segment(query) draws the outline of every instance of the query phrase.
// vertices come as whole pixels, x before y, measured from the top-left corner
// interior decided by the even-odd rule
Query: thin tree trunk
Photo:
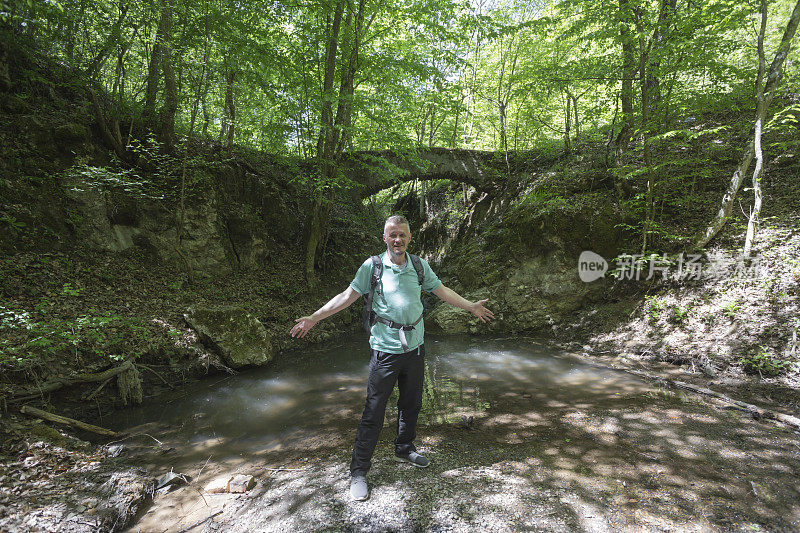
[[[97,96],[94,90],[89,88],[89,92],[95,114],[96,119],[102,135],[105,140],[113,149],[120,159],[129,163],[133,163],[133,157],[128,153],[126,148],[122,143],[121,137],[119,133],[118,123],[113,131],[108,125],[106,121]]]
[[[202,134],[203,138],[207,137],[208,127],[210,123],[210,115],[207,108],[207,94],[204,92],[202,100],[203,119]]]
[[[230,151],[232,148],[234,138],[236,113],[235,104],[233,93],[233,86],[235,82],[235,72],[233,67],[229,64],[229,68],[226,77],[226,85],[225,102],[226,114],[228,118],[227,129],[226,133],[227,137],[226,142],[226,148]]]
[[[766,113],[772,100],[776,88],[782,76],[782,67],[789,52],[791,44],[800,21],[800,0],[798,0],[789,18],[780,44],[769,69],[764,88],[763,102],[757,108],[755,121],[757,126],[763,123],[766,117]],[[745,148],[742,158],[721,201],[721,206],[716,216],[695,243],[696,247],[701,248],[707,245],[717,234],[725,224],[730,215],[737,192],[755,154],[755,135]]]
[[[334,127],[333,104],[333,86],[336,67],[336,60],[341,22],[346,0],[337,0],[332,22],[328,14],[329,30],[326,47],[322,96],[321,119],[321,128],[317,145],[317,170],[320,187],[314,193],[312,208],[307,221],[306,247],[305,254],[305,274],[307,282],[311,286],[316,285],[315,266],[318,247],[322,239],[324,224],[327,219],[329,207],[325,197],[327,193],[328,181],[334,176],[335,170],[332,159],[333,153],[333,131]]]
[[[565,152],[568,156],[572,152],[570,135],[571,123],[571,102],[568,96],[565,93],[564,97],[565,101],[565,127],[564,136]]]
[[[119,42],[122,32],[122,24],[127,13],[127,6],[120,0],[119,5],[119,14],[117,20],[112,28],[108,38],[101,49],[97,54],[86,71],[87,78],[95,78],[103,65],[107,56]]]
[[[146,121],[151,121],[155,114],[156,97],[158,92],[160,77],[159,75],[164,38],[165,26],[167,18],[171,18],[171,13],[169,1],[165,1],[162,8],[159,22],[156,33],[154,45],[150,56],[145,94],[145,100],[143,113]]]
[[[579,144],[580,130],[580,125],[578,109],[578,96],[571,96],[573,103],[573,109],[575,125],[575,144],[577,145]]]
[[[756,161],[752,179],[754,194],[754,205],[749,218],[743,253],[744,258],[749,258],[751,253],[754,239],[757,231],[762,201],[761,179],[763,174],[764,166],[762,144],[762,138],[763,120],[758,116],[755,123],[754,140],[754,149]],[[757,108],[761,109],[764,104],[764,94],[763,79],[766,67],[766,62],[764,48],[764,39],[767,21],[767,11],[766,0],[761,0],[761,24],[757,42],[757,49],[759,62],[756,85],[757,101]]]
[[[206,3],[205,26],[206,40],[204,54],[203,65],[197,87],[190,118],[190,126],[184,150],[181,172],[180,201],[178,219],[176,222],[176,251],[183,261],[187,273],[189,284],[194,284],[194,277],[192,268],[188,258],[183,251],[182,244],[183,231],[185,226],[186,206],[186,183],[188,156],[191,146],[194,127],[199,105],[205,94],[204,86],[210,57],[211,44],[208,24],[209,20],[208,6]]]
[[[642,105],[642,126],[644,147],[643,152],[647,176],[646,201],[646,212],[643,227],[641,253],[645,253],[648,245],[649,237],[655,215],[655,190],[657,178],[653,163],[653,138],[658,135],[659,128],[653,119],[661,100],[660,77],[660,53],[666,46],[666,29],[670,19],[675,10],[676,0],[662,0],[657,24],[650,41],[640,60],[640,81]]]
[[[628,147],[634,127],[634,99],[633,80],[635,69],[634,49],[632,36],[628,25],[631,14],[629,0],[619,0],[620,26],[620,36],[622,47],[622,78],[620,96],[622,114],[621,121],[621,128],[616,140],[617,152],[617,158]]]
[[[102,435],[116,438],[122,436],[123,433],[116,432],[108,429],[90,424],[85,422],[51,413],[28,405],[23,405],[20,410],[22,413],[33,417],[40,418],[53,422]]]
[[[456,109],[456,113],[453,130],[449,145],[449,148],[452,149],[456,148],[456,146],[458,135],[459,121],[462,109],[461,108],[464,101],[464,95],[462,90],[461,98],[458,105]]]
[[[172,2],[175,0],[167,0],[165,4],[165,9],[164,40],[162,54],[162,68],[164,76],[165,86],[165,99],[164,106],[161,113],[161,139],[167,152],[171,154],[174,150],[174,137],[175,117],[177,110],[178,103],[177,88],[173,63],[173,58],[171,41],[172,23]]]
[[[70,63],[74,63],[74,56],[76,36],[78,31],[79,24],[83,22],[84,18],[86,0],[81,0],[80,6],[78,10],[78,17],[72,17],[68,26],[67,30],[66,53],[68,59]]]
[[[206,11],[206,42],[203,66],[194,99],[190,120],[190,126],[184,150],[181,173],[180,198],[179,214],[176,226],[176,251],[183,261],[186,269],[189,283],[193,284],[194,280],[193,271],[190,263],[182,248],[182,243],[183,231],[185,226],[186,204],[186,182],[188,157],[191,146],[193,131],[200,101],[204,92],[203,88],[205,81],[206,72],[210,54],[210,39],[208,31],[208,14]]]
[[[342,78],[339,93],[334,132],[334,155],[337,159],[349,143],[352,137],[351,131],[353,103],[355,84],[355,75],[358,69],[361,38],[364,30],[365,0],[360,0],[357,8],[350,52]],[[350,16],[348,16],[348,26],[350,22]],[[341,129],[341,136],[337,139]],[[373,21],[370,20],[367,26]]]

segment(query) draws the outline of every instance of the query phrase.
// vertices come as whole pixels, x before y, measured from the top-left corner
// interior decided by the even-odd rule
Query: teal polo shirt
[[[381,279],[376,287],[372,308],[380,316],[392,321],[407,325],[413,324],[423,312],[423,306],[420,299],[421,288],[429,292],[437,289],[442,284],[425,259],[421,259],[424,271],[423,284],[420,288],[416,271],[407,254],[405,265],[400,267],[392,263],[386,251],[380,257],[384,266]],[[390,353],[403,353],[398,331],[377,321],[372,328],[369,342],[372,349]],[[372,261],[369,257],[359,268],[350,286],[362,296],[369,292],[372,266]],[[421,320],[412,331],[406,331],[406,338],[409,350],[414,350],[424,342],[424,321]]]

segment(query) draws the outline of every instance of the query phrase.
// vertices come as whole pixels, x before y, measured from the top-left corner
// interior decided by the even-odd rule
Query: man
[[[358,428],[350,468],[351,475],[350,494],[354,500],[366,500],[369,495],[366,477],[384,420],[386,404],[396,382],[399,390],[398,409],[398,436],[395,442],[395,459],[423,468],[429,466],[429,460],[417,452],[413,443],[418,415],[421,409],[424,377],[424,324],[421,320],[423,309],[420,297],[421,289],[431,292],[445,302],[469,311],[485,323],[495,316],[483,306],[489,299],[473,302],[468,301],[441,283],[426,261],[419,260],[425,276],[419,276],[406,250],[412,236],[407,220],[401,216],[391,216],[385,222],[383,238],[388,250],[380,256],[383,267],[372,301],[376,321],[370,330],[371,361],[365,406]],[[373,261],[368,258],[362,265],[348,288],[333,298],[311,315],[297,319],[291,331],[292,337],[304,337],[317,322],[348,307],[362,295],[366,298],[370,291]]]

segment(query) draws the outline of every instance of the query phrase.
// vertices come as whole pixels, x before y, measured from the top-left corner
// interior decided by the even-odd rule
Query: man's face
[[[404,257],[405,252],[411,238],[410,227],[406,224],[401,224],[387,223],[384,229],[383,239],[387,246],[389,252],[394,258]]]

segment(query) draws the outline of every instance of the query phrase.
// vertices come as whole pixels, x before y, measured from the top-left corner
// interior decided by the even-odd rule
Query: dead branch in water
[[[118,437],[122,435],[122,433],[117,432],[70,418],[54,414],[28,405],[24,405],[19,410],[24,414],[43,419],[60,424],[66,425],[105,436]]]

